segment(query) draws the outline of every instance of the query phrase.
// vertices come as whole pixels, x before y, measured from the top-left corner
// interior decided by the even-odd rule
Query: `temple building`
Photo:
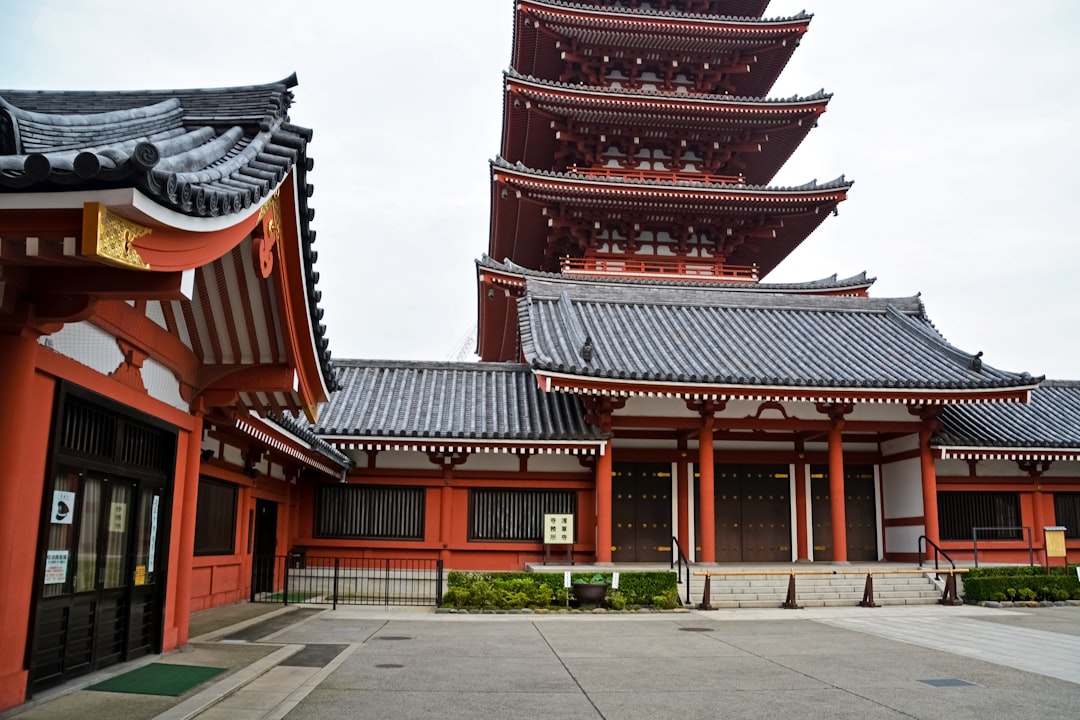
[[[0,390],[6,406],[0,421],[0,554],[0,710],[19,704],[36,691],[112,664],[186,645],[191,610],[250,597],[251,587],[275,583],[252,559],[279,552],[294,531],[296,483],[314,477],[341,478],[351,461],[309,432],[307,421],[336,386],[319,305],[306,146],[312,131],[290,124],[288,114],[295,77],[267,85],[209,90],[134,92],[0,92]]]
[[[770,282],[769,275],[848,199],[851,180],[779,186],[772,179],[825,114],[831,97],[822,91],[780,99],[768,94],[811,25],[811,15],[767,19],[767,0],[515,0],[511,66],[504,72],[502,144],[491,166],[491,231],[477,271],[477,363],[331,359],[318,286],[308,130],[289,122],[294,77],[264,85],[203,90],[116,92],[0,91],[0,386],[7,405],[0,424],[0,669],[0,712],[81,674],[187,644],[190,612],[284,590],[285,557],[438,560],[447,570],[520,569],[549,557],[544,514],[570,518],[559,553],[579,564],[667,563],[679,554],[699,564],[914,562],[933,546],[961,561],[1044,562],[1046,526],[1064,526],[1069,561],[1080,559],[1080,384],[996,368],[990,358],[954,347],[934,325],[920,297],[878,298],[866,273],[788,283]]]

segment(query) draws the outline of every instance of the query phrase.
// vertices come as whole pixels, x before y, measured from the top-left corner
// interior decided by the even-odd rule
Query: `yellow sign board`
[[[544,542],[547,544],[573,544],[574,540],[574,523],[572,514],[544,514]]]
[[[1052,527],[1044,527],[1044,532],[1046,555],[1049,558],[1059,558],[1066,557],[1065,538],[1066,527],[1054,526]]]

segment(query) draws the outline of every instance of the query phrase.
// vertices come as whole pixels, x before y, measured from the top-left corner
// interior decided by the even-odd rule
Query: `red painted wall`
[[[525,564],[544,560],[543,543],[489,542],[470,542],[468,536],[468,500],[470,487],[516,487],[573,489],[577,491],[577,542],[573,548],[576,562],[592,562],[595,557],[595,494],[591,476],[564,476],[560,478],[551,474],[527,474],[480,472],[468,474],[458,471],[450,481],[451,503],[449,542],[443,547],[441,522],[444,479],[419,473],[409,476],[396,472],[380,475],[365,475],[362,479],[350,478],[350,483],[385,486],[394,485],[420,486],[426,488],[424,539],[418,541],[322,539],[313,537],[315,484],[297,484],[297,520],[291,545],[305,548],[309,556],[334,556],[358,558],[443,558],[446,570],[521,570]],[[553,562],[565,561],[565,551],[552,558]]]

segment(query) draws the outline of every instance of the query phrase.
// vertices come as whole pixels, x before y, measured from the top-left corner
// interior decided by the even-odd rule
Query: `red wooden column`
[[[937,495],[936,470],[930,444],[932,430],[929,426],[919,431],[919,439],[924,515],[924,533],[929,540],[935,543],[939,543],[939,521]]]
[[[29,335],[0,335],[0,395],[4,403],[4,411],[0,415],[0,576],[6,586],[0,596],[0,709],[6,709],[22,703],[25,698],[27,675],[22,663],[31,615],[31,588],[35,587],[34,567],[40,518],[52,402],[52,396],[43,392],[44,381],[34,382],[38,346],[35,336]]]
[[[611,563],[612,559],[612,444],[610,440],[604,444],[596,463],[596,563]]]
[[[796,445],[796,456],[794,464],[794,471],[796,518],[796,539],[797,561],[809,561],[809,547],[812,530],[809,526],[807,513],[808,503],[808,491],[806,481],[806,466],[802,443],[800,440]]]
[[[677,511],[676,536],[685,554],[690,558],[693,554],[693,549],[688,545],[690,536],[689,497],[690,493],[689,472],[689,466],[686,449],[686,438],[680,435],[679,442],[679,453],[676,465]]]
[[[452,541],[452,530],[453,510],[452,506],[453,496],[453,488],[451,484],[453,479],[453,467],[445,467],[443,475],[444,484],[440,492],[440,558],[445,566],[451,559],[450,545]]]
[[[703,414],[702,424],[699,435],[699,480],[700,524],[698,535],[702,555],[697,561],[704,563],[716,563],[715,540],[714,458],[713,437],[714,418],[711,412]]]
[[[169,552],[177,560],[175,584],[173,624],[171,629],[166,621],[166,635],[176,632],[173,644],[167,636],[163,644],[166,650],[186,645],[189,639],[189,623],[191,608],[193,554],[200,469],[200,458],[203,423],[203,412],[193,411],[194,421],[191,433],[180,433],[181,450],[186,449],[182,467],[178,467],[177,478],[183,477],[182,483],[177,483],[182,492],[178,506],[173,514],[175,520],[179,515],[179,544]]]
[[[834,418],[828,436],[830,503],[832,532],[833,562],[847,563],[846,538],[846,520],[844,470],[842,438],[842,430],[844,423],[843,418]]]

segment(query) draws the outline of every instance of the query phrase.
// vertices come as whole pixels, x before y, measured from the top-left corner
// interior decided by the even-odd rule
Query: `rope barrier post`
[[[957,594],[955,574],[951,568],[946,582],[942,597],[938,603],[944,605],[957,606],[963,604]]]
[[[704,588],[702,602],[698,605],[698,609],[705,610],[711,610],[715,609],[711,605],[711,573],[706,573],[705,578]]]
[[[783,608],[788,609],[801,609],[796,600],[795,570],[792,570],[789,577],[788,589],[786,599],[782,605]]]
[[[872,569],[868,569],[865,587],[862,600],[859,604],[860,607],[879,607],[874,601],[874,597],[872,573]]]

